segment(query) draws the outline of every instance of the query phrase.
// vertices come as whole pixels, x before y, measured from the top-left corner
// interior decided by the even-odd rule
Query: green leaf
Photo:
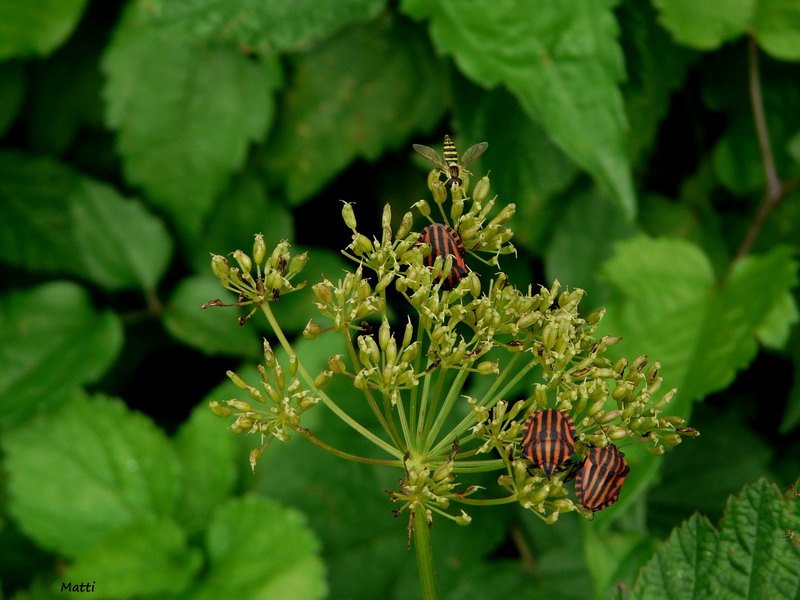
[[[793,325],[800,320],[800,315],[793,295],[787,291],[773,307],[771,311],[767,314],[764,321],[757,331],[758,339],[764,346],[776,350],[781,349],[785,347],[789,338]]]
[[[181,461],[183,486],[181,495],[176,505],[178,509],[176,517],[180,518],[183,528],[192,533],[204,528],[213,512],[230,494],[233,488],[238,470],[234,462],[240,457],[234,438],[228,428],[222,426],[222,420],[210,412],[207,402],[202,402],[194,408],[188,421],[181,426],[174,440],[174,444]]]
[[[563,212],[553,224],[549,244],[544,254],[547,281],[557,280],[569,288],[580,287],[587,292],[586,300],[593,308],[602,306],[609,294],[608,289],[599,276],[598,269],[603,262],[612,256],[615,243],[636,234],[637,230],[625,220],[619,209],[613,206],[593,188],[573,195]]]
[[[116,359],[123,342],[122,324],[117,316],[110,311],[97,312],[91,305],[88,293],[76,284],[68,282],[51,282],[26,291],[13,292],[0,298],[0,364],[4,365],[0,373],[0,421],[16,419],[29,414],[36,409],[57,406],[74,387],[97,381]]]
[[[276,501],[249,494],[241,499],[231,500],[219,507],[208,530],[206,542],[210,562],[205,580],[200,582],[196,591],[188,596],[192,600],[231,598],[250,600],[273,598],[290,598],[294,600],[308,600],[322,598],[326,595],[325,568],[319,556],[319,543],[307,526],[305,517],[297,511],[281,507]]]
[[[107,289],[113,290],[130,288],[138,286],[149,292],[155,291],[156,285],[168,267],[172,252],[172,241],[166,228],[161,220],[147,212],[141,204],[123,199],[113,188],[84,178],[76,191],[75,199],[71,206],[72,219],[74,226],[73,233],[82,255],[87,276]]]
[[[106,123],[117,132],[117,147],[122,156],[125,175],[129,181],[140,186],[176,223],[181,233],[189,240],[194,239],[211,207],[215,196],[227,183],[228,177],[243,166],[250,143],[262,140],[273,117],[272,89],[280,83],[279,66],[269,54],[255,60],[228,46],[188,42],[184,37],[142,26],[129,17],[119,26],[102,60],[102,68],[107,78],[104,93],[107,104]]]
[[[438,49],[453,56],[458,67],[467,77],[487,88],[502,84],[515,95],[528,115],[541,123],[554,142],[579,165],[590,173],[621,207],[626,217],[633,217],[636,209],[626,145],[627,126],[621,95],[617,87],[624,74],[622,54],[616,40],[618,29],[609,0],[590,0],[582,3],[579,11],[571,0],[552,1],[538,5],[535,10],[520,10],[519,3],[513,0],[403,0],[401,9],[416,19],[429,18],[431,36]]]
[[[167,439],[146,416],[129,411],[120,401],[101,397],[90,399],[75,397],[58,410],[45,413],[4,436],[3,443],[9,475],[10,511],[22,529],[41,546],[68,556],[77,556],[123,526],[155,517],[168,517],[173,511],[178,494],[179,466]]]
[[[480,160],[480,169],[471,168],[474,182],[485,172],[490,172],[492,189],[500,193],[499,203],[515,202],[516,209],[513,225],[515,233],[514,242],[535,250],[552,227],[556,208],[554,198],[568,187],[578,174],[576,167],[548,137],[540,124],[529,117],[514,97],[503,88],[486,92],[466,82],[460,83],[455,91],[455,100],[458,106],[457,123],[462,139],[469,140],[464,147],[485,140],[491,140],[490,147]],[[514,127],[507,127],[507,123],[515,123]]]
[[[695,515],[675,530],[661,549],[641,572],[634,589],[623,597],[629,599],[690,600],[704,598],[759,598],[782,599],[797,598],[800,593],[800,547],[787,536],[787,531],[800,527],[800,518],[796,513],[796,498],[784,499],[774,484],[762,479],[751,486],[746,486],[738,496],[729,500],[718,532],[704,517]]]
[[[141,17],[159,25],[173,28],[186,33],[194,38],[233,39],[240,45],[260,51],[265,48],[280,50],[295,48],[331,34],[348,24],[362,22],[374,18],[385,6],[387,0],[304,0],[289,2],[281,0],[229,0],[223,3],[216,0],[161,0],[157,2],[141,2]]]
[[[0,153],[0,218],[14,226],[1,228],[0,249],[5,261],[10,264],[32,270],[76,275],[112,290],[135,288],[152,291],[167,268],[172,252],[172,243],[162,222],[149,213],[136,201],[124,199],[114,188],[85,177],[48,158],[33,157],[13,152]]]
[[[27,0],[23,3],[16,0],[0,0],[0,60],[13,56],[46,55],[66,40],[78,23],[86,4],[86,0]]]
[[[60,591],[61,581],[80,582],[96,582],[95,589],[105,597],[123,598],[140,597],[146,594],[157,594],[163,597],[167,594],[180,592],[186,589],[199,570],[202,560],[200,551],[187,547],[186,534],[175,521],[165,519],[133,522],[115,531],[78,556],[61,580],[54,584],[54,590]]]
[[[84,164],[78,155],[85,147],[88,141],[107,134],[102,125],[103,106],[101,97],[102,81],[99,65],[99,57],[107,41],[107,24],[96,22],[90,16],[79,33],[45,60],[35,62],[30,70],[30,81],[25,118],[27,147],[42,153],[68,156],[73,165]],[[92,155],[86,166],[113,165],[113,176],[117,176],[118,166],[112,152],[108,152],[106,156]],[[107,172],[103,169],[92,173]]]
[[[653,4],[660,12],[660,22],[671,34],[677,43],[701,50],[714,50],[727,41],[735,38],[744,33],[753,18],[758,0],[715,0],[711,2],[700,2],[693,0],[653,0]]]
[[[719,543],[716,532],[708,519],[700,515],[694,515],[675,530],[660,551],[656,553],[646,567],[641,571],[635,587],[625,598],[637,599],[686,600],[705,597],[698,590],[708,585],[705,575],[713,562]]]
[[[605,597],[614,586],[614,582],[627,582],[633,579],[646,560],[653,554],[657,547],[656,541],[647,535],[630,532],[623,533],[604,530],[600,530],[585,522],[585,530],[584,544],[588,566],[594,581],[594,597],[599,598]]]
[[[246,315],[253,307],[240,308],[234,307],[213,307],[201,309],[202,305],[213,299],[222,298],[225,303],[232,304],[237,302],[236,297],[219,285],[219,281],[209,274],[187,277],[180,281],[171,295],[163,315],[164,325],[173,337],[211,356],[221,354],[246,357],[256,360],[261,354],[261,344],[251,326],[238,326],[237,317]]]
[[[385,18],[372,24],[348,29],[295,59],[294,73],[280,110],[282,116],[265,159],[268,171],[283,183],[289,203],[299,204],[314,194],[359,156],[372,162],[387,149],[399,147],[415,131],[428,130],[439,120],[444,109],[441,65],[432,58],[432,51],[426,40],[407,24]]]
[[[662,27],[658,25],[653,7],[649,3],[636,0],[624,0],[617,11],[622,32],[621,41],[625,56],[628,77],[621,87],[625,100],[625,106],[630,125],[628,140],[631,155],[635,163],[642,163],[648,152],[657,140],[659,126],[670,107],[673,92],[683,86],[689,67],[700,55],[674,44]]]
[[[25,92],[26,85],[22,63],[15,61],[8,61],[4,62],[0,62],[0,137],[3,136],[16,117],[21,107]]]
[[[760,47],[774,57],[783,60],[800,60],[800,5],[794,0],[758,0],[755,15],[753,21],[753,30]]]
[[[790,249],[780,246],[765,256],[749,256],[735,264],[725,283],[717,284],[708,259],[698,248],[688,242],[672,239],[656,240],[641,237],[618,243],[616,255],[602,266],[602,275],[612,288],[612,298],[599,335],[610,334],[624,337],[625,341],[614,349],[627,355],[646,354],[661,362],[665,388],[679,387],[680,404],[670,410],[688,416],[691,401],[728,385],[738,370],[748,365],[757,352],[756,333],[775,305],[796,282],[797,268]]]

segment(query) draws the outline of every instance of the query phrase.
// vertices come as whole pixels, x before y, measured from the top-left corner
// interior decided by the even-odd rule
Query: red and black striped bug
[[[601,448],[590,448],[576,479],[576,494],[579,501],[586,508],[594,512],[608,507],[618,500],[621,488],[630,470],[622,452],[615,445],[611,444]]]
[[[443,260],[449,255],[453,255],[453,262],[451,270],[442,284],[442,290],[449,290],[456,286],[461,279],[468,274],[469,270],[465,262],[466,254],[465,247],[459,234],[451,226],[435,223],[424,228],[417,242],[431,245],[431,252],[424,260],[424,264],[429,267],[433,266],[436,257],[441,256]]]
[[[524,455],[532,462],[533,466],[541,468],[545,475],[550,477],[557,467],[569,459],[574,454],[575,428],[573,420],[566,412],[554,409],[543,409],[535,412],[526,420],[521,449]]]

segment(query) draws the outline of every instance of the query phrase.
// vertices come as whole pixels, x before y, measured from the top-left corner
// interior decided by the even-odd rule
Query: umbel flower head
[[[331,356],[324,371],[312,377],[304,368],[271,311],[270,303],[303,286],[291,284],[307,260],[305,255],[290,257],[288,242],[281,242],[268,257],[261,235],[256,236],[252,260],[240,251],[234,253],[238,268],[219,255],[212,258],[212,268],[223,286],[240,295],[238,305],[252,304],[261,309],[288,356],[288,365],[280,365],[267,342],[259,390],[230,372],[231,380],[257,403],[234,399],[211,407],[221,417],[235,416],[234,433],[260,433],[263,445],[250,456],[254,466],[262,450],[273,440],[287,441],[293,431],[341,458],[396,468],[401,476],[396,490],[388,491],[396,511],[424,514],[428,520],[437,514],[466,525],[470,518],[461,506],[518,503],[552,524],[562,512],[577,511],[588,517],[616,502],[629,467],[615,444],[634,439],[657,455],[686,436],[698,435],[680,417],[663,414],[676,390],[661,393],[660,365],[645,358],[610,360],[604,353],[621,338],[594,336],[604,310],[584,315],[579,309],[583,290],[562,290],[558,280],[549,287],[532,284],[520,290],[501,271],[482,277],[472,269],[480,262],[499,268],[499,258],[514,252],[510,223],[515,205],[498,206],[487,175],[479,180],[469,196],[469,175],[453,147],[447,159],[437,163],[427,179],[438,221],[427,199],[412,204],[427,225],[416,229],[412,210],[395,220],[389,204],[383,209],[380,236],[370,238],[360,232],[352,203],[342,203],[342,218],[352,237],[342,252],[354,267],[335,280],[324,278],[312,286],[317,315],[308,323],[303,336],[322,344],[332,336],[340,337],[348,351]],[[320,402],[374,445],[374,453],[363,457],[332,446],[301,425],[302,413]],[[356,420],[346,409],[356,401],[366,402],[374,415],[378,430]],[[345,398],[329,396],[325,390],[332,379],[346,379],[352,392]],[[474,474],[497,471],[496,486],[475,486]]]

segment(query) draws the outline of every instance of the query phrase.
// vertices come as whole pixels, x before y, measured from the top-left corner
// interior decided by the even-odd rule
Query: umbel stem
[[[438,597],[435,584],[435,578],[430,527],[425,508],[421,506],[417,506],[414,510],[413,523],[413,534],[421,587],[422,589],[422,596],[424,600],[436,600]]]

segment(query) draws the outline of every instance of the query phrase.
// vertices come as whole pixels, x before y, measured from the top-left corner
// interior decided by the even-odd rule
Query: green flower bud
[[[243,390],[247,390],[249,386],[239,375],[229,369],[226,373],[228,377],[236,387]]]
[[[389,342],[391,336],[391,332],[388,320],[384,317],[381,324],[379,328],[378,342],[381,350],[385,350]]]
[[[239,417],[235,422],[230,425],[230,428],[234,434],[240,434],[248,432],[252,428],[253,420],[248,418],[243,417]]]
[[[249,402],[242,401],[235,399],[227,400],[227,404],[235,410],[243,412],[248,412],[252,410],[252,406]]]
[[[374,248],[372,243],[367,237],[362,234],[357,233],[353,235],[353,241],[351,245],[355,253],[359,255],[366,254],[373,252]]]
[[[268,383],[264,383],[264,388],[268,396],[273,402],[278,403],[282,402],[282,397],[278,391],[274,387]]]
[[[342,216],[346,226],[355,232],[357,227],[357,223],[351,203],[342,201],[343,203],[342,212]]]
[[[314,383],[314,387],[319,390],[324,389],[328,384],[333,375],[333,371],[328,370],[324,370],[315,377]]]
[[[274,368],[277,363],[276,362],[274,354],[269,343],[265,337],[263,343],[263,350],[264,358],[266,366],[270,368]]]
[[[247,391],[251,399],[258,402],[263,403],[267,401],[260,392],[259,390],[249,385]]]
[[[499,374],[499,368],[497,362],[487,361],[483,361],[476,366],[478,374],[486,375],[495,374]]]
[[[346,366],[342,358],[343,355],[337,354],[329,358],[327,363],[328,369],[334,373],[339,374],[346,372]]]
[[[289,361],[288,372],[291,377],[295,377],[297,370],[299,361],[297,355],[293,353],[289,356]]]
[[[451,206],[451,210],[450,215],[454,226],[457,224],[463,213],[464,201],[462,197],[458,197],[453,199]]]
[[[252,262],[249,256],[242,251],[237,249],[233,254],[234,258],[240,266],[242,273],[249,273],[252,269]]]
[[[610,423],[620,417],[621,411],[616,409],[607,412],[601,417],[597,420],[602,424],[606,424]]]
[[[375,292],[378,293],[382,292],[387,287],[391,284],[395,276],[395,272],[389,272],[382,276],[378,282],[375,287]]]
[[[288,268],[287,277],[290,277],[302,271],[307,263],[308,259],[308,253],[304,251],[304,253],[294,256],[291,260]]]
[[[413,325],[409,316],[407,323],[404,333],[402,344],[403,349],[410,344],[413,337]]]
[[[442,204],[446,201],[447,197],[447,191],[445,185],[438,179],[433,182],[431,189],[434,201],[437,204]]]
[[[590,325],[594,325],[600,322],[605,314],[605,308],[594,311],[587,316],[586,320]]]
[[[315,322],[310,320],[305,327],[303,331],[303,337],[310,340],[315,338],[321,331],[321,326]]]
[[[255,262],[259,266],[263,264],[266,257],[266,250],[267,250],[263,235],[259,233],[254,236],[253,253],[253,258]]]
[[[260,457],[262,452],[262,448],[255,448],[250,451],[249,456],[249,463],[253,472],[255,469],[257,462]]]
[[[472,517],[462,510],[461,515],[454,518],[455,523],[459,525],[465,526],[471,524]]]
[[[682,439],[680,435],[676,433],[666,433],[661,436],[661,440],[668,446],[675,446],[681,443]]]
[[[481,178],[475,186],[473,193],[473,197],[474,201],[481,204],[485,201],[488,196],[490,189],[490,181],[488,175]]]
[[[223,418],[230,416],[234,412],[227,406],[225,406],[216,401],[211,401],[209,404],[210,409],[214,415]]]
[[[409,233],[413,224],[413,216],[411,212],[406,212],[403,217],[399,227],[398,228],[396,234],[396,239],[402,239],[406,237]]]
[[[368,386],[366,371],[362,370],[355,376],[353,384],[356,389],[363,390],[367,390]]]
[[[411,206],[417,209],[423,217],[428,217],[430,214],[430,207],[427,201],[421,199]]]
[[[489,227],[494,227],[503,225],[507,222],[514,216],[516,208],[515,204],[512,203],[505,206],[490,222]]]
[[[390,229],[391,225],[391,206],[387,202],[384,206],[383,210],[381,223],[383,229]]]
[[[320,303],[326,305],[331,304],[333,300],[332,294],[329,287],[326,283],[317,283],[312,286],[312,290]]]
[[[221,279],[228,279],[230,269],[229,264],[226,258],[220,255],[212,254],[211,266],[213,274],[217,277]]]
[[[647,355],[641,355],[633,360],[631,364],[631,371],[640,372],[648,362],[648,358]]]
[[[612,368],[614,372],[615,372],[621,376],[628,364],[628,360],[624,357],[622,357],[615,362]]]

